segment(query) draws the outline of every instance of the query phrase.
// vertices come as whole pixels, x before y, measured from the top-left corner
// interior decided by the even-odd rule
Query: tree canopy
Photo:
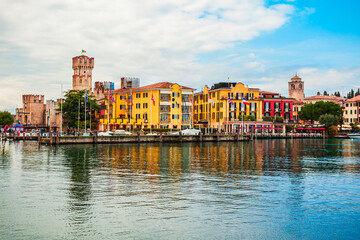
[[[319,101],[315,103],[313,103],[305,104],[299,113],[299,115],[302,120],[319,121],[320,116],[326,114],[334,115],[335,116],[339,119],[342,114],[341,106],[333,102],[329,101],[327,102]]]
[[[6,111],[0,111],[0,126],[11,125],[13,124],[14,120],[14,119],[10,112]]]
[[[66,92],[64,101],[62,107],[63,113],[64,123],[66,123],[68,127],[76,128],[78,125],[78,119],[80,114],[80,126],[84,126],[85,118],[85,90],[71,90]],[[96,102],[95,97],[91,95],[88,95],[88,100],[86,104],[86,110],[87,108],[86,117],[87,123],[90,118],[90,108],[91,110],[91,116],[95,123],[95,111],[99,111],[100,107]],[[58,109],[60,112],[60,103]],[[80,112],[79,110],[80,107]]]
[[[328,128],[332,126],[337,126],[339,122],[339,117],[331,114],[324,114],[319,117],[319,122],[324,125],[325,125],[326,128]]]

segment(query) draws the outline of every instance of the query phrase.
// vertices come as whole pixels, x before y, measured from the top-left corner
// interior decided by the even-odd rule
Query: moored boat
[[[360,139],[360,132],[356,132],[352,133],[347,135],[347,136],[352,139]]]

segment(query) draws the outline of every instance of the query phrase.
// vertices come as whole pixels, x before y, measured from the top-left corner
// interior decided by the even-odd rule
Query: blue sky
[[[95,68],[93,74],[93,81],[114,81],[117,87],[122,76],[140,77],[142,85],[163,81],[169,81],[196,88],[199,92],[206,85],[210,86],[215,82],[224,81],[229,77],[231,81],[242,82],[252,87],[259,87],[263,90],[275,91],[287,96],[287,82],[297,73],[305,83],[305,95],[310,96],[325,90],[329,92],[340,91],[343,95],[352,88],[359,88],[360,67],[359,63],[360,41],[360,32],[359,1],[309,0],[227,0],[216,2],[208,0],[175,2],[170,0],[158,1],[90,1],[80,0],[76,2],[55,0],[50,1],[40,0],[16,2],[9,0],[4,0],[0,16],[0,110],[13,110],[21,105],[21,94],[45,94],[46,99],[59,98],[61,82],[66,90],[71,88],[72,71],[71,66],[71,58],[80,54],[82,49],[87,50],[88,55],[95,58]]]

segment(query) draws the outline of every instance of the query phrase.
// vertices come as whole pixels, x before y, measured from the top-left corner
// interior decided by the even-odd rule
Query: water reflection
[[[316,238],[318,231],[329,238],[336,238],[339,229],[355,234],[359,216],[360,193],[359,165],[360,141],[311,139],[279,139],[247,142],[199,143],[84,145],[61,146],[55,147],[39,146],[35,143],[8,143],[0,152],[0,178],[12,180],[0,182],[0,212],[4,213],[0,218],[1,229],[12,229],[4,235],[11,238],[10,233],[32,234],[33,239],[46,238],[48,232],[44,230],[48,222],[53,222],[59,239],[97,239],[101,237],[110,239],[175,238],[205,238],[210,231],[214,238],[288,238],[293,239]],[[22,226],[22,218],[28,221],[30,227],[16,228],[17,224]],[[21,209],[14,214],[14,209]],[[337,224],[343,224],[338,229]]]

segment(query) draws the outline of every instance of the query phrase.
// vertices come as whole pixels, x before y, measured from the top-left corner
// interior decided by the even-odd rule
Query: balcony
[[[264,111],[267,112],[271,112],[272,109],[270,108],[265,108]]]

